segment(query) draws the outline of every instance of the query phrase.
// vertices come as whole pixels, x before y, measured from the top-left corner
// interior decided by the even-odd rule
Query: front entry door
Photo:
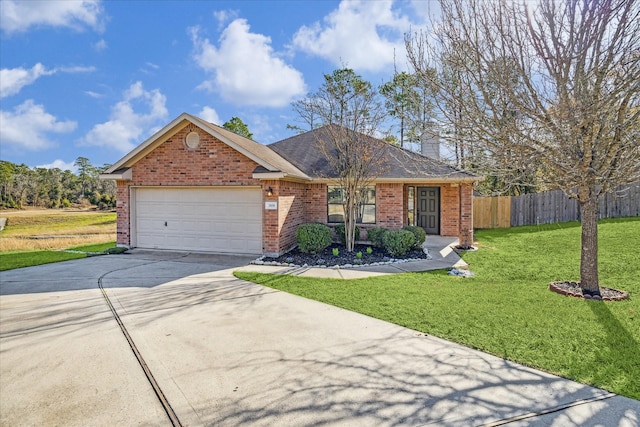
[[[440,187],[417,187],[417,225],[425,229],[426,233],[438,235],[440,234]]]

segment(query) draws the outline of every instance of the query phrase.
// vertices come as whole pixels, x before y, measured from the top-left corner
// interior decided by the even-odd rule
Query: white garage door
[[[135,190],[135,219],[136,247],[147,248],[254,254],[262,254],[262,201],[260,189],[212,188],[201,189],[191,188],[178,189],[174,188],[144,188]]]

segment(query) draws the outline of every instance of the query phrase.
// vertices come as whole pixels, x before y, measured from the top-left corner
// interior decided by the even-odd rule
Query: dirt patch
[[[563,281],[565,282],[553,282],[549,284],[549,289],[554,292],[563,295],[586,299],[610,301],[616,301],[623,300],[628,298],[628,293],[624,291],[600,286],[600,294],[594,294],[584,291],[580,286],[580,282]]]

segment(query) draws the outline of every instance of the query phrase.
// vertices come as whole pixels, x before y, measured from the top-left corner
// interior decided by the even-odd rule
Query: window
[[[343,208],[344,194],[343,189],[339,186],[327,186],[328,193],[327,198],[328,210],[328,223],[339,223],[344,222],[344,206]],[[376,195],[375,186],[365,186],[361,202],[357,210],[357,217],[356,222],[363,224],[373,224],[376,222],[375,215],[375,199]]]
[[[408,209],[408,214],[407,219],[408,217],[408,224],[406,225],[414,226],[415,224],[415,187],[409,185],[408,190],[408,195],[407,193],[408,198],[407,205]]]

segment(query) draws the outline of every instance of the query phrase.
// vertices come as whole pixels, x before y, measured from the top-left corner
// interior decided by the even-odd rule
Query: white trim
[[[288,175],[282,172],[266,172],[264,173],[253,173],[252,176],[253,179],[259,179],[263,180],[267,179],[271,180],[272,179],[280,179],[284,178]]]
[[[118,174],[108,173],[104,173],[99,175],[99,179],[102,180],[111,180],[113,179],[118,180],[122,180],[131,181],[132,179],[132,169],[128,169],[122,173]]]
[[[130,186],[129,189],[129,234],[130,246],[134,248],[137,247],[137,240],[136,215],[136,187]]]

